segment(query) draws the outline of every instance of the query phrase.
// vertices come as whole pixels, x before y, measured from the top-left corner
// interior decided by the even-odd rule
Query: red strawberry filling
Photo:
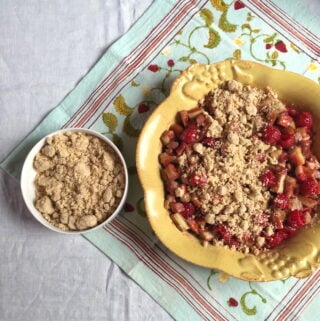
[[[188,230],[205,243],[217,243],[245,252],[258,253],[278,246],[285,240],[295,235],[298,230],[307,224],[312,223],[315,211],[319,203],[320,186],[319,182],[320,172],[320,165],[316,157],[311,151],[313,118],[311,113],[299,110],[290,105],[277,110],[272,106],[281,106],[281,102],[277,100],[277,105],[271,102],[266,109],[267,99],[262,95],[254,110],[245,103],[243,109],[251,116],[246,116],[252,124],[250,128],[254,128],[250,137],[242,136],[242,129],[248,124],[248,120],[243,124],[236,121],[230,121],[215,107],[212,99],[219,91],[207,95],[199,105],[193,109],[180,111],[178,115],[179,120],[161,135],[161,140],[163,147],[159,159],[161,166],[161,176],[165,184],[166,199],[165,205],[174,222],[181,231]],[[223,162],[237,155],[237,150],[246,147],[245,143],[257,147],[256,154],[250,161],[257,160],[254,165],[244,163],[241,174],[235,171],[231,175]],[[257,204],[263,204],[252,217],[248,216],[254,209],[246,208],[245,204]],[[227,185],[233,178],[238,175],[239,184],[234,186]],[[233,86],[229,85],[229,96],[238,91],[234,81]],[[249,156],[245,153],[242,159],[236,161],[246,162]],[[250,184],[241,183],[249,179]],[[221,162],[221,167],[218,166],[215,162]],[[257,166],[260,172],[254,172]],[[215,192],[206,194],[206,190]],[[275,44],[280,48],[282,44]]]

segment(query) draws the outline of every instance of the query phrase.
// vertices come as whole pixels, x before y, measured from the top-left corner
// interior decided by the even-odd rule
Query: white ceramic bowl
[[[109,223],[112,219],[116,217],[121,210],[125,202],[128,191],[128,173],[125,161],[121,153],[114,143],[110,139],[95,131],[82,128],[69,128],[56,131],[44,137],[31,149],[24,162],[21,174],[20,185],[24,201],[31,214],[43,225],[53,231],[66,234],[82,234],[96,229]],[[58,228],[49,223],[37,209],[34,204],[35,198],[35,183],[36,171],[33,165],[33,162],[36,155],[40,150],[48,137],[66,132],[80,132],[92,135],[97,137],[108,144],[111,148],[118,156],[123,166],[125,178],[125,186],[123,195],[115,211],[99,224],[91,228],[80,231],[65,231]]]

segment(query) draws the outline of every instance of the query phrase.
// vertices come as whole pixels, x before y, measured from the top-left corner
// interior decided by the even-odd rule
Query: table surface
[[[112,42],[127,31],[151,4],[152,0],[21,0],[0,0],[0,160],[4,159],[14,148],[75,86],[97,61]],[[18,321],[75,320],[141,321],[148,320],[166,321],[172,319],[158,304],[103,254],[81,236],[73,236],[59,235],[47,230],[34,220],[23,204],[18,183],[4,173],[0,171],[0,302],[0,320]],[[319,8],[317,0],[304,0],[309,5]]]
[[[91,68],[112,42],[127,31],[130,27],[143,13],[153,0],[54,0],[16,0],[10,1],[0,0],[0,160],[4,159],[8,154],[74,87],[77,83]],[[155,301],[130,279],[110,260],[81,236],[69,236],[59,235],[49,231],[36,222],[24,206],[21,197],[18,183],[1,171],[0,206],[0,320],[18,321],[71,320],[119,320],[173,320]]]

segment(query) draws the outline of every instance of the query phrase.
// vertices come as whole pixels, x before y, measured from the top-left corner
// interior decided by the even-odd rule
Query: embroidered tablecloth
[[[256,0],[247,1],[199,0],[162,1],[156,0],[130,31],[110,47],[93,69],[79,84],[12,153],[0,166],[13,176],[19,178],[22,162],[34,143],[46,134],[60,128],[75,127],[92,128],[111,138],[121,149],[129,166],[130,182],[128,199],[122,212],[109,226],[83,235],[114,261],[177,320],[298,320],[315,321],[320,319],[320,313],[318,309],[320,285],[320,269],[307,279],[290,278],[282,281],[263,283],[254,283],[237,280],[218,271],[195,266],[180,259],[170,252],[157,240],[150,227],[144,211],[142,190],[139,183],[135,166],[135,150],[138,135],[147,117],[168,94],[173,79],[184,69],[194,62],[212,63],[227,59],[243,59],[256,61],[276,68],[295,71],[320,83],[320,41],[319,36],[320,24],[311,7],[306,6],[302,0],[290,4],[286,1]]]

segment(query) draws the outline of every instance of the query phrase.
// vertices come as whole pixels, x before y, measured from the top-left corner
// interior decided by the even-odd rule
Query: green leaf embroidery
[[[251,291],[249,292],[245,292],[247,293],[243,294],[240,300],[240,304],[243,311],[248,315],[255,315],[257,312],[256,306],[254,306],[254,307],[250,309],[251,308],[247,307],[246,302],[245,303],[247,295],[252,294]]]
[[[118,135],[114,133],[113,132],[112,139],[112,140],[117,147],[121,150],[123,149],[123,142],[122,138]]]
[[[189,61],[190,64],[194,64],[197,63],[197,60],[190,58]]]
[[[228,9],[228,5],[222,0],[211,0],[211,3],[214,8],[219,11],[226,11]]]
[[[251,33],[252,28],[251,28],[250,24],[244,23],[246,24],[242,24],[241,27],[242,30],[248,29]]]
[[[277,35],[277,33],[274,33],[274,34],[268,37],[263,40],[265,44],[266,43],[273,43],[274,40]]]
[[[200,16],[204,21],[207,27],[208,25],[208,27],[213,23],[214,19],[212,12],[209,9],[205,8],[200,10]]]
[[[247,16],[246,20],[249,22],[255,17],[249,12],[248,14],[247,12]]]
[[[178,61],[185,62],[189,61],[189,57],[183,56],[181,57],[180,57]]]
[[[133,137],[138,137],[140,132],[140,129],[137,129],[132,126],[130,121],[130,117],[129,116],[125,118],[123,125],[123,130],[128,136]]]
[[[238,60],[241,59],[241,50],[240,49],[236,49],[233,53],[233,57]]]
[[[115,100],[114,102],[115,110],[120,114],[124,116],[127,116],[131,114],[133,110],[133,109],[128,106],[125,101],[124,97],[121,95],[119,95]]]
[[[279,55],[277,51],[274,51],[271,55],[271,59],[277,59]]]
[[[110,113],[103,113],[102,118],[104,123],[109,129],[112,134],[116,129],[118,124],[118,120],[116,116],[114,114]]]
[[[227,11],[224,11],[220,17],[219,22],[219,28],[226,32],[235,32],[237,28],[237,25],[233,24],[230,23],[227,18]]]
[[[247,296],[251,294],[254,295],[259,296],[262,302],[266,304],[267,300],[253,288],[250,282],[249,281],[249,286],[251,290],[246,292],[241,296],[240,301],[240,305],[244,313],[245,313],[248,315],[254,315],[257,313],[257,309],[255,305],[251,308],[248,307],[246,303]]]
[[[131,82],[131,86],[136,87],[140,86],[141,85],[133,80]]]
[[[217,47],[221,40],[220,34],[219,36],[218,32],[211,28],[209,28],[209,36],[208,43],[205,45],[204,46],[205,48],[209,48],[211,49]]]
[[[212,290],[211,284],[210,283],[212,276],[216,275],[217,274],[219,273],[215,270],[213,269],[211,269],[210,273],[207,279],[207,286],[210,291]]]

